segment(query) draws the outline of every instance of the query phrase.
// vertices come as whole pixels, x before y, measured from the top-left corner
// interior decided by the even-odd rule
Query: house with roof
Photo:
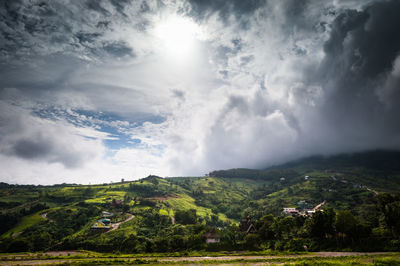
[[[91,228],[92,231],[106,231],[112,228],[111,221],[112,220],[105,218],[101,218],[103,219],[99,219]]]
[[[206,243],[208,244],[211,243],[219,243],[220,241],[220,237],[221,239],[220,235],[214,232],[209,232],[204,235]]]
[[[102,211],[102,217],[112,217],[114,214],[110,212],[106,211]]]
[[[299,210],[295,209],[297,208],[289,207],[285,207],[287,208],[283,208],[283,213],[286,215],[296,216],[300,214]]]
[[[111,220],[106,218],[102,218],[104,219],[100,219],[99,222],[100,222],[107,226],[111,224]]]

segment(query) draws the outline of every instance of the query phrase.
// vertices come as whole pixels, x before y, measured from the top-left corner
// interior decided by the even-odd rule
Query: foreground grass
[[[300,252],[278,251],[273,250],[255,251],[222,251],[218,252],[200,251],[183,251],[179,252],[151,253],[136,253],[132,254],[114,253],[101,253],[93,251],[83,250],[78,250],[76,251],[45,252],[25,253],[0,253],[0,260],[12,257],[22,257],[25,259],[69,259],[92,258],[139,258],[178,257],[182,258],[187,257],[221,257],[228,256],[232,257],[247,256],[282,256],[305,255],[314,255],[318,253],[310,252]]]
[[[287,253],[283,253],[272,255],[268,252],[264,252],[264,255],[256,254],[247,255],[234,253],[219,255],[212,257],[215,253],[207,253],[207,256],[180,256],[170,256],[176,253],[160,254],[149,254],[146,258],[143,254],[127,255],[109,254],[81,251],[86,253],[77,254],[70,256],[52,256],[40,253],[20,254],[6,254],[0,255],[0,264],[5,261],[7,265],[18,264],[20,265],[29,264],[34,260],[35,264],[80,265],[128,265],[137,264],[141,265],[148,264],[154,265],[171,264],[177,264],[181,265],[192,264],[201,265],[205,264],[210,265],[226,264],[239,265],[279,264],[290,265],[375,265],[379,266],[392,265],[400,265],[400,253],[383,253],[360,255],[334,256],[328,253],[305,253],[299,254]]]

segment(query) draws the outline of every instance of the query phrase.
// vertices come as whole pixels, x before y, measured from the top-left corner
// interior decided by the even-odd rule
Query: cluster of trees
[[[196,210],[192,209],[190,210],[177,210],[175,213],[175,220],[177,223],[185,225],[190,224],[194,224],[198,221],[197,220]]]
[[[1,213],[0,214],[0,223],[1,225],[0,230],[0,234],[2,234],[6,232],[12,228],[21,220],[23,216],[31,214],[47,208],[46,204],[37,203],[30,206],[31,207],[24,208],[24,207],[14,211],[5,211]]]
[[[384,220],[388,230],[390,230],[391,234],[399,239],[400,235],[400,194],[394,195],[389,194],[385,193],[386,194],[380,194],[377,196],[378,202],[378,206],[379,210],[383,213]]]
[[[61,208],[46,215],[48,219],[26,229],[17,237],[11,237],[4,239],[0,245],[0,252],[38,251],[42,251],[54,247],[61,246],[61,240],[66,237],[73,234],[84,226],[90,221],[91,217],[99,215],[100,209],[94,206],[87,205],[89,206],[77,206],[73,209],[67,208]]]
[[[357,217],[347,210],[343,210],[335,211],[332,207],[316,213],[310,218],[300,217],[291,217],[266,215],[257,221],[256,226],[257,232],[245,236],[246,245],[256,249],[267,248],[286,250],[324,250],[329,249],[334,250],[346,248],[354,250],[398,250],[400,242],[400,195],[393,195],[382,193],[377,196],[377,205],[370,207],[370,220],[363,217]]]
[[[128,191],[132,192],[142,197],[150,197],[159,196],[160,194],[164,194],[162,192],[158,191],[157,186],[153,184],[140,184],[130,183],[129,185],[129,189]]]

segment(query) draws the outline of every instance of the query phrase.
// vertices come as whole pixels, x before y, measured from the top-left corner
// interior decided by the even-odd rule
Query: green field
[[[23,217],[21,221],[14,227],[2,235],[1,238],[5,238],[9,237],[14,234],[18,234],[22,232],[26,229],[39,223],[42,221],[46,220],[39,214],[43,213],[40,211],[40,212],[30,215]]]

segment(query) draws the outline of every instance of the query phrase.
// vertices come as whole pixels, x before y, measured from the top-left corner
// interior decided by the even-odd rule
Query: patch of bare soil
[[[161,261],[171,261],[175,262],[184,261],[194,261],[192,262],[212,260],[218,261],[231,260],[257,260],[259,259],[264,260],[278,258],[295,258],[318,257],[331,257],[350,256],[373,255],[385,254],[385,252],[316,252],[318,253],[306,254],[297,255],[269,256],[261,256],[257,255],[251,256],[229,256],[207,257],[172,257],[152,258]]]
[[[84,253],[77,251],[47,251],[49,252],[44,252],[43,255],[56,256],[62,256],[75,255],[84,254]]]

